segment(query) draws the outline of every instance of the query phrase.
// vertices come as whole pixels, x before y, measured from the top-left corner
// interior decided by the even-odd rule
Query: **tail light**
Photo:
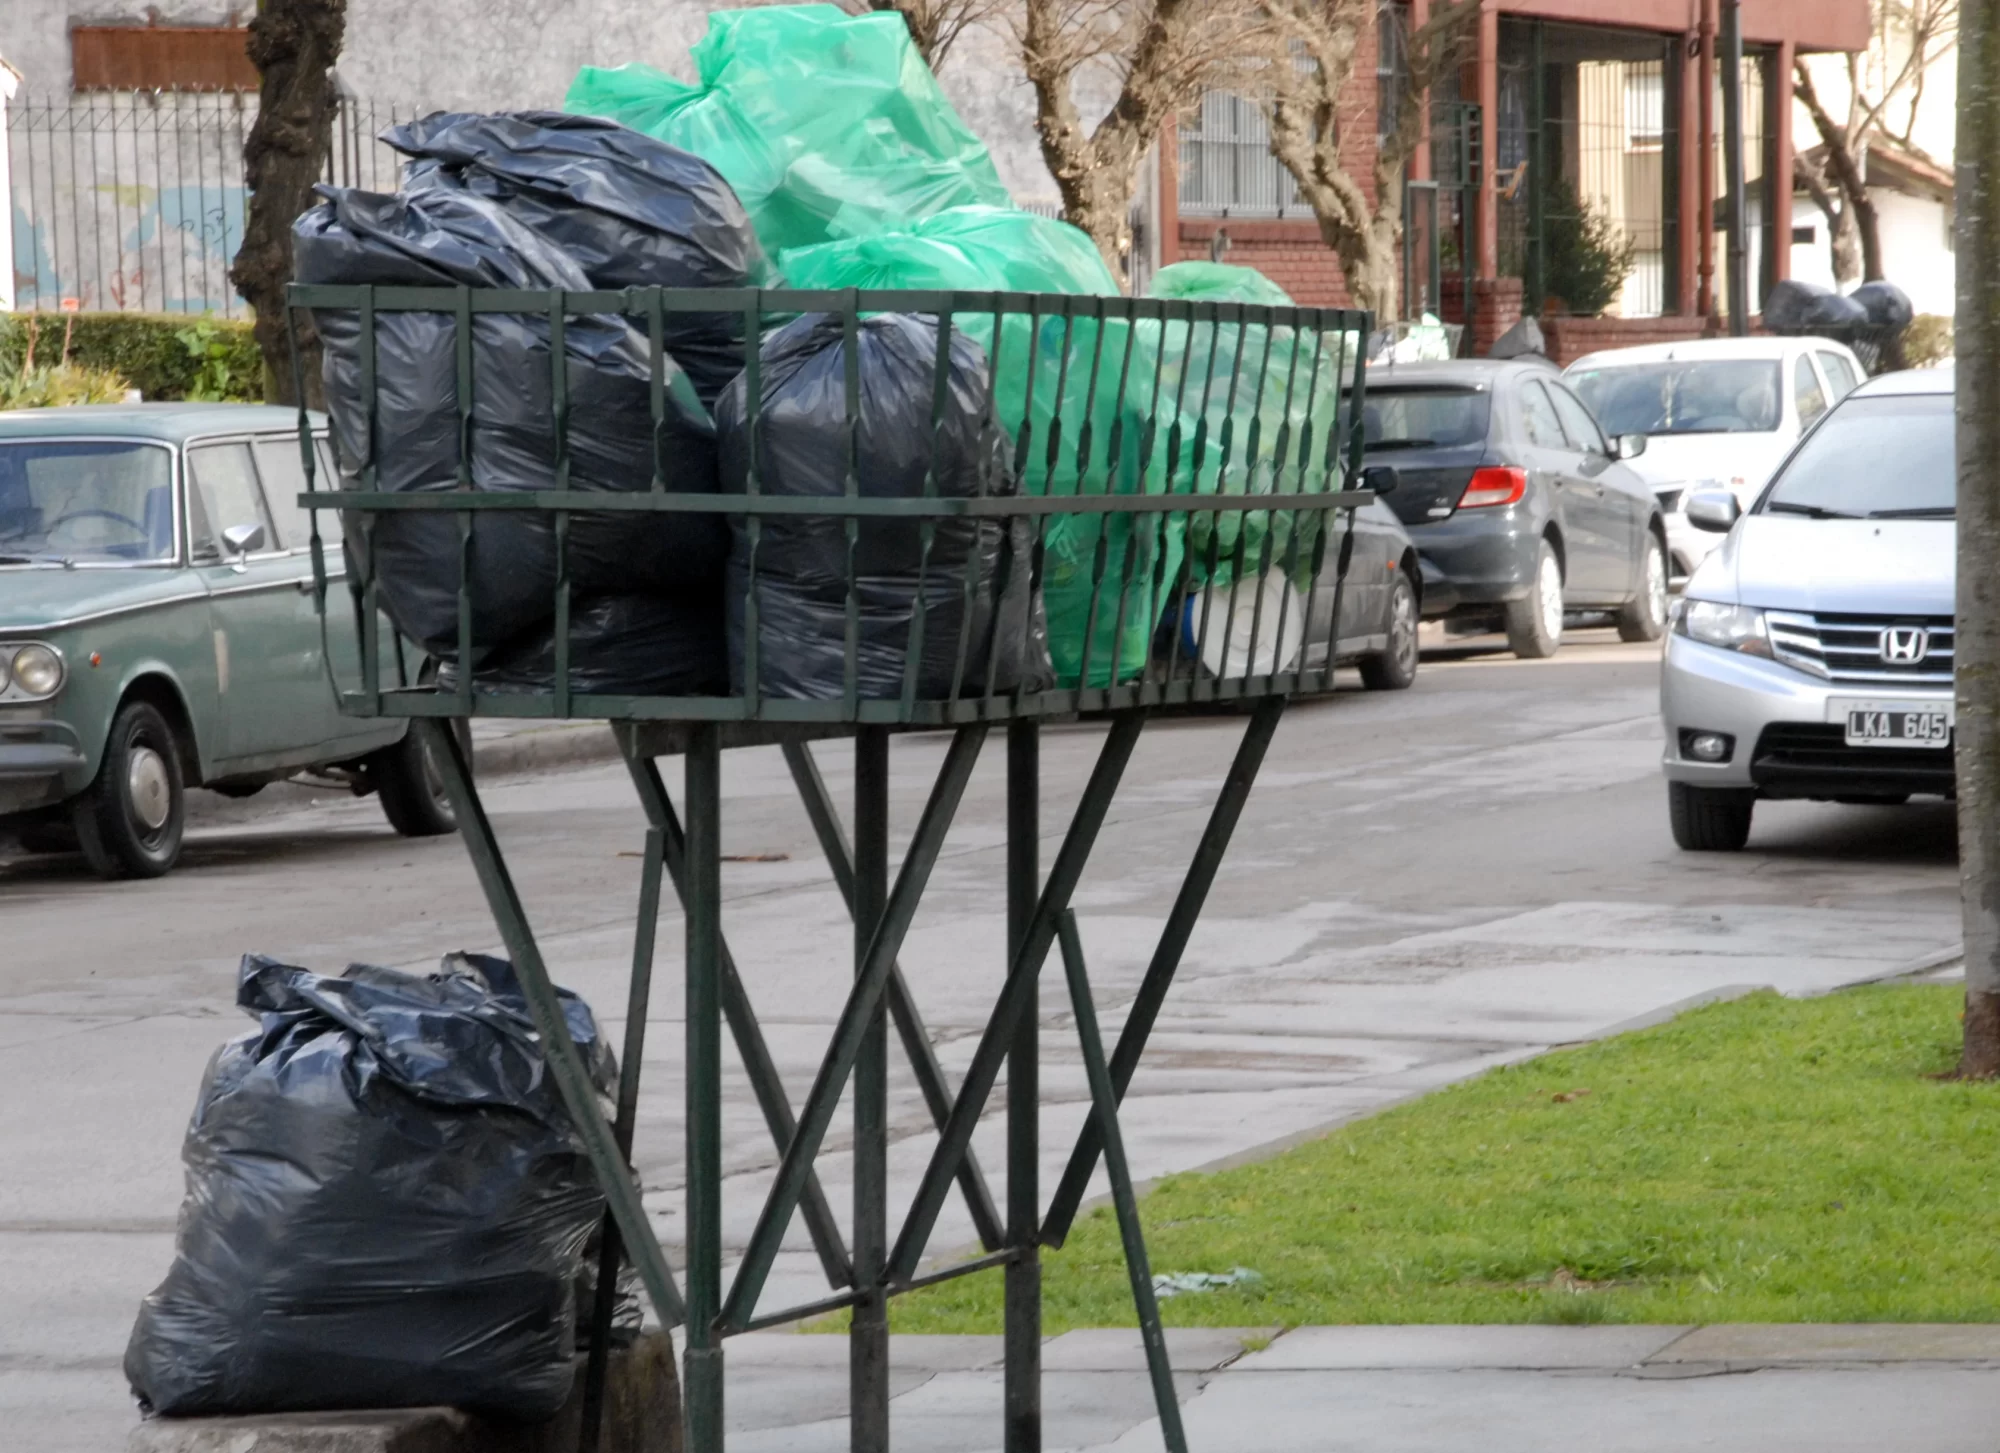
[[[1457,504],[1460,509],[1491,506],[1504,506],[1518,502],[1524,497],[1527,483],[1526,470],[1515,467],[1490,466],[1480,468],[1474,472]]]

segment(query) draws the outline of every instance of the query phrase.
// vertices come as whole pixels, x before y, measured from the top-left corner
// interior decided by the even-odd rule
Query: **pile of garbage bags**
[[[1885,353],[1892,349],[1915,316],[1909,295],[1890,281],[1866,282],[1845,295],[1815,283],[1787,278],[1774,284],[1763,302],[1762,321],[1767,332],[1789,336],[1822,336],[1848,344],[1872,374],[1884,366]]]
[[[641,65],[583,68],[558,113],[436,114],[383,133],[409,159],[396,197],[332,188],[296,228],[300,281],[568,289],[889,289],[1042,294],[1030,312],[767,320],[763,337],[745,337],[742,298],[710,312],[672,310],[659,322],[667,375],[655,386],[645,334],[624,314],[569,317],[558,335],[544,315],[477,314],[471,324],[472,417],[461,421],[457,318],[377,311],[371,357],[354,312],[320,310],[327,392],[344,483],[400,492],[577,490],[902,495],[1224,494],[1299,490],[1325,478],[1345,347],[1254,316],[1291,299],[1251,269],[1188,262],[1161,271],[1154,297],[1254,305],[1239,321],[1105,317],[1093,301],[1121,291],[1097,245],[1075,227],[1013,207],[988,152],[951,108],[898,15],[814,4],[717,12],[693,52],[694,84]],[[1113,683],[1139,676],[1177,599],[1251,575],[1310,573],[1317,514],[1074,513],[981,522],[576,512],[560,539],[550,515],[486,510],[469,515],[386,511],[348,529],[398,629],[481,689],[552,690],[557,582],[571,586],[567,652],[574,692],[639,695],[744,692],[808,699],[901,697]],[[550,379],[566,381],[564,431]]]
[[[187,1186],[171,1271],[143,1303],[125,1355],[124,1371],[144,1410],[171,1416],[445,1404],[526,1421],[553,1417],[571,1392],[585,1252],[606,1204],[553,1078],[511,963],[481,955],[451,954],[427,977],[359,964],[333,977],[252,954],[241,961],[237,1001],[259,1027],[221,1047],[207,1068],[184,1146]],[[601,1095],[614,1090],[616,1065],[587,1004],[560,990],[567,1026]]]

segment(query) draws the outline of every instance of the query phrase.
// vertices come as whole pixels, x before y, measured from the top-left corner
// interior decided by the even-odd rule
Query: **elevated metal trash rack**
[[[1365,312],[1045,295],[914,292],[548,291],[294,284],[292,323],[313,309],[358,313],[369,390],[358,417],[333,416],[341,478],[324,481],[300,412],[316,597],[325,630],[358,634],[361,681],[332,683],[348,713],[412,718],[430,748],[503,943],[517,967],[556,1079],[608,1201],[584,1402],[585,1447],[596,1443],[618,1261],[628,1255],[663,1326],[683,1328],[686,1447],[694,1453],[724,1448],[724,1346],[729,1336],[848,1308],[852,1447],[889,1448],[888,1297],[964,1275],[1005,1268],[1004,1446],[1016,1453],[1040,1449],[1041,1249],[1064,1244],[1101,1155],[1107,1172],[1163,1435],[1170,1450],[1186,1448],[1118,1112],[1287,702],[1331,691],[1355,511],[1376,497],[1360,480]],[[851,359],[859,321],[876,312],[909,312],[987,340],[990,371],[1054,369],[1056,396],[1025,388],[1021,418],[1003,420],[1012,477],[982,482],[975,498],[870,496],[850,468],[842,495],[807,499],[763,493],[754,467],[715,495],[671,491],[672,461],[658,456],[649,486],[612,494],[567,487],[565,367],[552,362],[552,488],[499,494],[474,487],[471,321],[489,311],[546,318],[559,361],[566,318],[622,314],[648,339],[659,423],[665,317],[737,311],[753,344],[774,322],[809,311],[837,315]],[[557,572],[551,690],[503,690],[461,670],[450,687],[409,684],[400,638],[383,639],[370,525],[386,511],[451,511],[468,542],[474,515],[494,508],[552,514],[558,541],[571,515],[617,511],[725,513],[754,550],[758,525],[785,516],[839,520],[849,543],[845,691],[819,700],[760,694],[754,613],[733,696],[615,696],[571,690],[567,564]],[[454,721],[483,716],[607,720],[647,819],[616,1111],[607,1119],[594,1095]],[[874,699],[857,693],[853,541],[875,521],[917,521],[925,540],[946,519],[1034,520],[1033,585],[1039,592],[1046,530],[1064,517],[1129,515],[1120,569],[1098,531],[1083,657],[1068,681],[1048,689],[962,690],[964,650],[949,695]],[[854,925],[854,979],[803,1106],[789,1102],[721,924],[721,752],[779,745]],[[1106,1053],[1071,901],[1143,729],[1152,717],[1235,706],[1248,720],[1116,1044]],[[955,1087],[940,1066],[897,958],[984,743],[996,728],[1006,736],[1006,971],[969,1066]],[[686,1291],[646,1216],[630,1162],[663,883],[670,883],[685,913]],[[402,494],[378,489],[377,464],[398,446],[375,415],[375,324],[398,311],[454,316],[459,450],[455,488]],[[1093,1107],[1052,1196],[1040,1188],[1037,1018],[1040,973],[1051,950],[1059,953]],[[723,1281],[721,1096],[725,1023],[781,1160],[734,1278]],[[938,1133],[926,1171],[892,1238],[887,1191],[887,1066],[892,1023]],[[1107,723],[1094,766],[1047,871],[1041,863],[1040,726],[1086,713]],[[949,730],[952,739],[899,865],[889,862],[890,740],[912,730]],[[793,1216],[802,1217],[832,1291],[807,1304],[766,1310],[759,1297]],[[848,1082],[853,1081],[854,1203],[845,1234],[813,1168]],[[977,1227],[981,1255],[927,1269],[929,1235],[955,1186]],[[1126,671],[1116,646],[1128,614],[1192,603],[1141,671]],[[995,1198],[970,1141],[1005,1070],[1005,1196]],[[852,839],[811,754],[816,740],[854,740]],[[1243,583],[1278,570],[1286,586],[1275,624],[1255,607],[1240,656],[1229,651]],[[320,511],[344,512],[351,620],[332,610]],[[1138,541],[1176,528],[1207,543],[1137,582]],[[460,659],[475,659],[468,547],[458,589]],[[1088,657],[1115,581],[1113,660],[1093,674]],[[676,813],[658,762],[683,756],[685,821]],[[1036,463],[1050,479],[1073,464],[1077,493],[1036,493]],[[759,356],[745,348],[750,428],[757,426]],[[1005,357],[1008,323],[1020,320],[1031,349],[1026,363]],[[1138,451],[1137,488],[1112,486],[1126,451]],[[861,408],[855,368],[846,369],[849,436]],[[925,612],[914,610],[909,652],[921,655]]]

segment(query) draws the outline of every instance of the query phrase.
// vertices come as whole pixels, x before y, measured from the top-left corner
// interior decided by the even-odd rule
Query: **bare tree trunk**
[[[1966,987],[1961,1074],[1984,1077],[2000,1074],[2000,579],[1991,567],[2000,554],[2000,206],[1995,205],[1996,172],[2000,172],[2000,0],[1964,0],[1959,21],[1956,232],[1957,623],[1956,670],[1957,718],[1956,756]]]
[[[1801,156],[1795,157],[1795,174],[1827,221],[1832,272],[1837,286],[1862,281],[1860,242],[1853,220],[1836,186],[1831,184]]]
[[[1851,222],[1860,241],[1862,276],[1868,281],[1884,278],[1879,216],[1868,191],[1849,131],[1834,120],[1820,100],[1808,66],[1802,61],[1795,65],[1795,97],[1805,105],[1826,149],[1827,166],[1845,201],[1842,211]]]
[[[298,401],[283,298],[293,272],[292,224],[310,205],[330,143],[335,103],[331,73],[343,43],[346,0],[261,0],[248,29],[248,54],[261,76],[259,113],[243,148],[250,195],[242,243],[230,272],[231,281],[253,309],[255,337],[265,365],[267,399],[293,405]],[[308,319],[298,319],[307,403],[322,406],[318,341]]]

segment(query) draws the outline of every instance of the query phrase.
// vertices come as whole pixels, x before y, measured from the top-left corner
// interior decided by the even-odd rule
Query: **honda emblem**
[[[1882,630],[1878,645],[1879,658],[1887,664],[1913,665],[1921,662],[1926,658],[1928,650],[1928,631],[1919,627],[1897,627]]]

